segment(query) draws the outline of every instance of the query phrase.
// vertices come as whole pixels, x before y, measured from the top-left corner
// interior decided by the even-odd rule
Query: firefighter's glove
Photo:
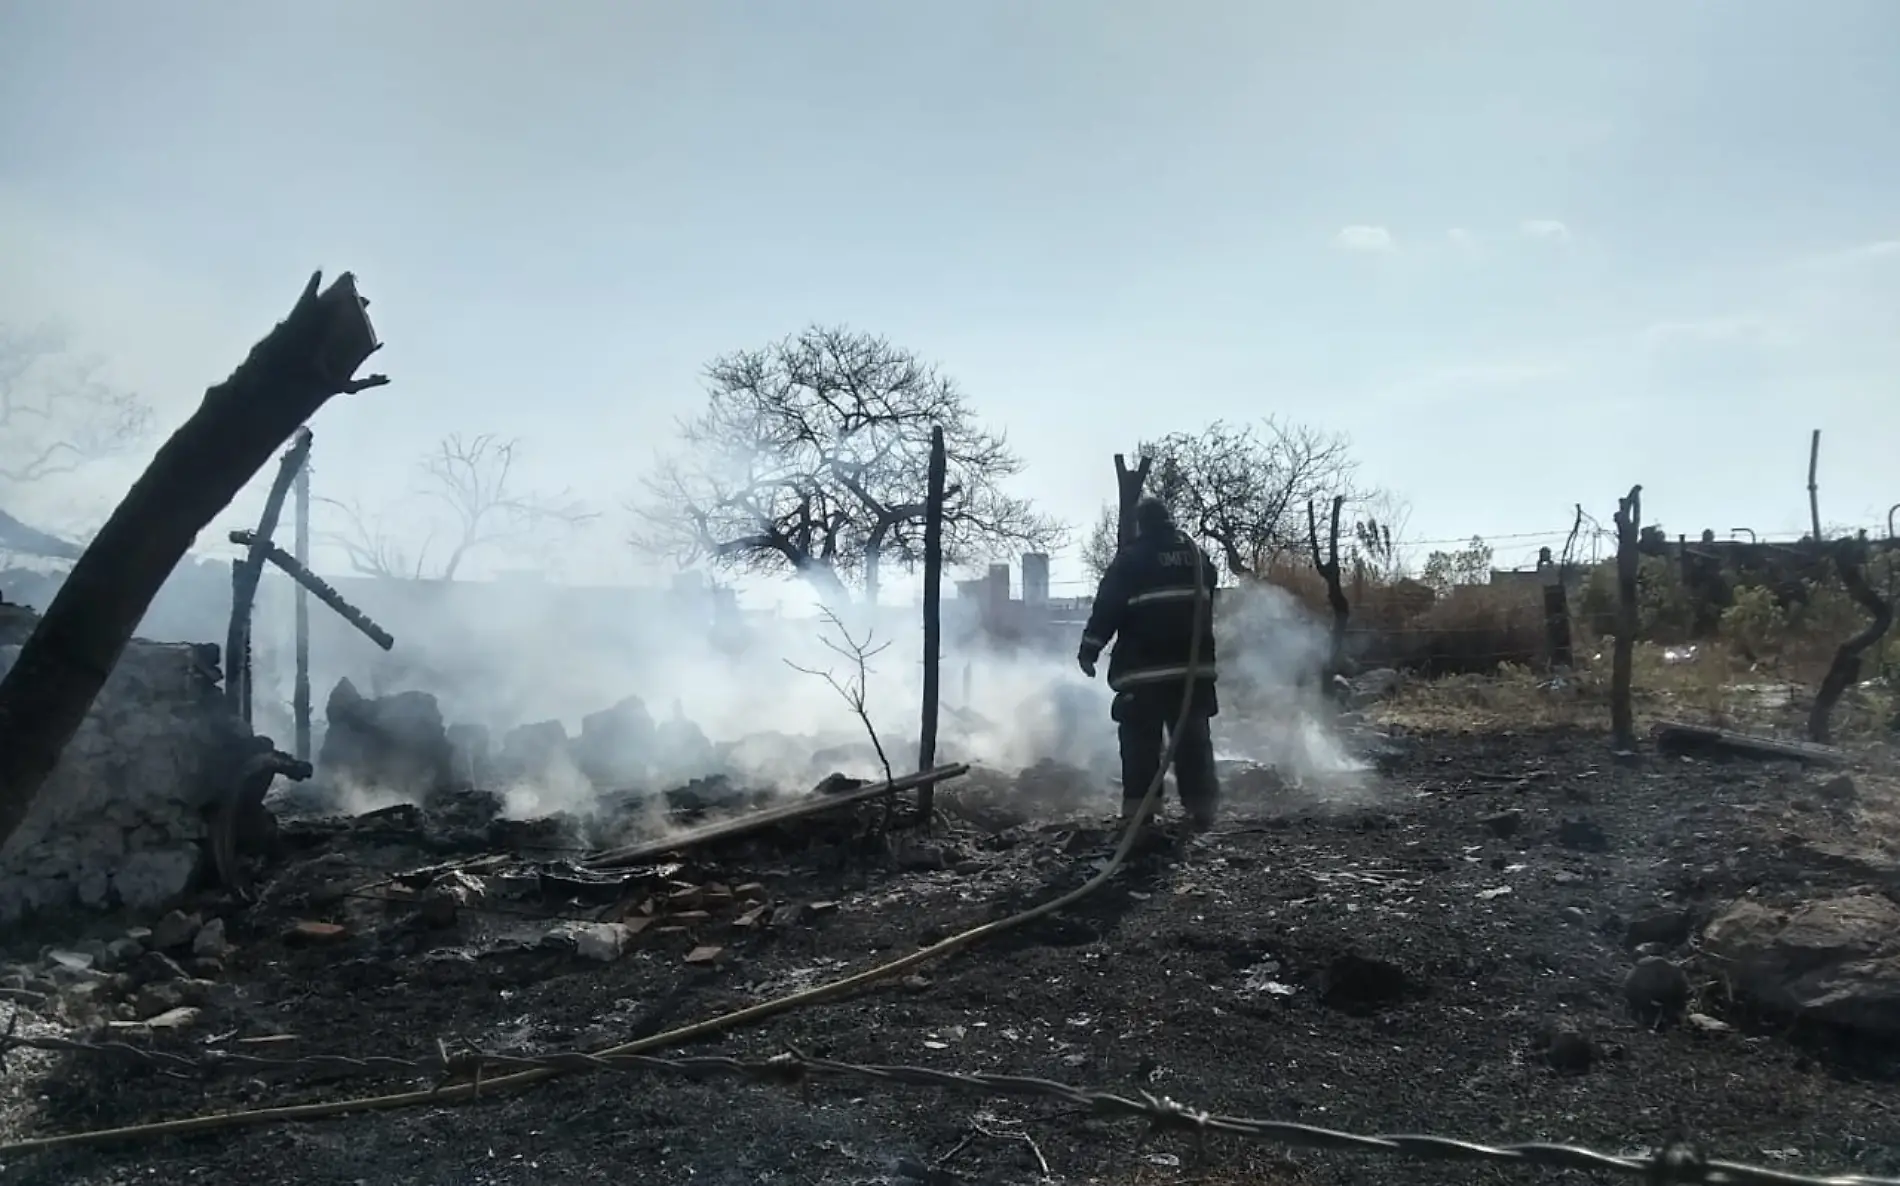
[[[1085,649],[1077,653],[1077,660],[1079,668],[1086,677],[1093,679],[1097,672],[1097,664],[1095,656]]]

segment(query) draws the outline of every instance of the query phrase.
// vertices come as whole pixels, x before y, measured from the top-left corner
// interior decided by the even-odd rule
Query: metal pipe
[[[1890,540],[1895,537],[1895,521],[1896,513],[1900,511],[1900,503],[1896,503],[1894,506],[1890,507],[1887,517],[1887,522]]]
[[[1730,532],[1730,538],[1733,539],[1743,534],[1747,535],[1748,539],[1751,544],[1758,542],[1757,534],[1754,530],[1744,527],[1733,527]]]

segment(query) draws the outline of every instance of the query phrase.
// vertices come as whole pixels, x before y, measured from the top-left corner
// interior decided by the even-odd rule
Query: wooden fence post
[[[1618,618],[1613,654],[1611,697],[1613,745],[1620,753],[1633,753],[1636,748],[1632,696],[1633,649],[1639,622],[1638,601],[1639,546],[1641,526],[1640,485],[1635,485],[1619,503],[1614,519],[1617,534]]]

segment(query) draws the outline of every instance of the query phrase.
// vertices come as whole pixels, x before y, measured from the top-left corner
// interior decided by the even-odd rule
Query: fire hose
[[[1193,624],[1182,700],[1157,769],[1136,811],[1125,821],[1122,835],[1107,863],[1083,884],[1051,900],[948,937],[905,956],[832,981],[594,1053],[599,1057],[635,1055],[703,1039],[749,1024],[843,997],[855,990],[894,977],[1008,931],[1062,911],[1101,888],[1124,866],[1160,800],[1166,777],[1192,713],[1202,664],[1201,643],[1211,615],[1212,590],[1205,580],[1205,566],[1196,564]],[[549,1067],[427,1089],[306,1104],[259,1108],[22,1140],[0,1145],[0,1160],[49,1149],[204,1133],[225,1129],[307,1121],[357,1113],[454,1103],[525,1087],[569,1073],[569,1069]]]

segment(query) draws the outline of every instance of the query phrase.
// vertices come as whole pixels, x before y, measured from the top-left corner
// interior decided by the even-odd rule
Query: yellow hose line
[[[1160,764],[1133,819],[1129,820],[1110,862],[1083,885],[1048,902],[956,934],[906,956],[824,984],[598,1052],[608,1056],[646,1053],[712,1036],[728,1030],[837,998],[866,985],[890,978],[1014,928],[1063,910],[1102,887],[1125,863],[1157,803],[1192,710],[1201,659],[1201,637],[1211,611],[1211,590],[1202,582],[1203,570],[1197,563],[1194,625],[1187,667],[1186,690]],[[203,1115],[173,1120],[29,1139],[0,1145],[0,1159],[56,1148],[205,1133],[225,1129],[312,1120],[348,1114],[451,1103],[532,1085],[568,1072],[559,1068],[525,1070],[480,1082],[382,1095]]]

